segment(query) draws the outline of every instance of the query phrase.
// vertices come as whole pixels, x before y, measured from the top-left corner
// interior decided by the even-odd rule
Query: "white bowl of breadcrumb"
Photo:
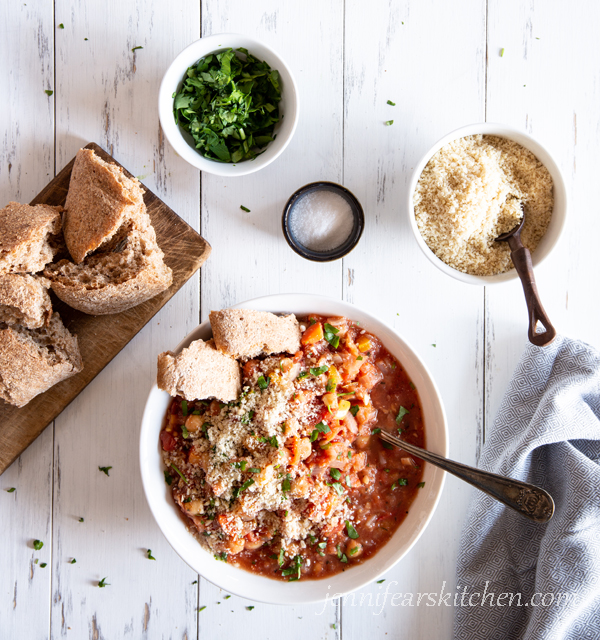
[[[534,268],[542,263],[556,246],[564,230],[567,211],[567,195],[561,171],[549,151],[531,136],[517,129],[502,124],[480,123],[463,127],[446,135],[430,148],[414,169],[408,191],[409,221],[418,245],[428,259],[444,273],[468,284],[489,285],[517,279],[507,242],[495,242],[495,238],[517,226],[524,212],[525,221],[521,234],[522,243],[530,249]]]
[[[261,602],[276,604],[301,604],[335,599],[373,583],[405,556],[417,542],[432,518],[442,492],[445,472],[429,464],[424,465],[421,487],[399,527],[376,553],[360,564],[348,563],[348,569],[321,579],[295,580],[290,582],[273,579],[239,568],[229,561],[220,561],[194,537],[173,499],[171,489],[166,483],[160,439],[165,413],[172,400],[167,391],[162,391],[154,384],[147,401],[143,417],[140,438],[140,469],[146,497],[155,520],[170,544],[183,560],[199,574],[228,593]],[[392,329],[372,315],[349,303],[309,294],[280,294],[250,300],[233,307],[239,309],[294,314],[299,318],[314,314],[322,316],[345,316],[379,338],[387,350],[398,360],[417,390],[423,410],[426,448],[444,456],[448,455],[448,433],[444,409],[437,387],[426,367],[409,344]],[[207,320],[191,332],[173,352],[179,353],[197,339],[208,340],[213,333]]]

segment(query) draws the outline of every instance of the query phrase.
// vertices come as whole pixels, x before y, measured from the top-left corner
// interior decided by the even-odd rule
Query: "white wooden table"
[[[564,173],[570,198],[570,223],[560,250],[536,273],[543,304],[560,332],[600,346],[598,287],[598,180],[600,124],[599,4],[593,0],[567,4],[557,0],[536,3],[513,0],[344,0],[3,0],[0,11],[0,206],[11,200],[27,202],[90,140],[102,145],[207,238],[214,250],[199,276],[194,277],[0,478],[0,635],[1,639],[74,638],[329,638],[450,638],[454,609],[444,606],[393,606],[379,594],[434,592],[455,590],[455,558],[471,488],[449,477],[433,521],[412,552],[385,577],[354,599],[325,606],[278,607],[251,603],[224,593],[192,572],[165,542],[146,505],[138,469],[138,436],[143,404],[155,374],[156,354],[177,344],[209,312],[256,296],[282,292],[314,292],[348,300],[382,317],[412,343],[437,380],[449,418],[451,457],[476,464],[478,451],[526,341],[526,311],[519,283],[481,289],[449,279],[424,259],[411,236],[405,210],[406,187],[413,165],[433,142],[454,128],[483,119],[526,129],[552,151]],[[252,176],[228,180],[197,173],[174,153],[159,128],[156,99],[161,76],[177,53],[203,34],[238,32],[258,37],[280,52],[293,70],[299,87],[301,115],[295,138],[278,161]],[[366,229],[358,248],[342,261],[324,265],[305,262],[289,249],[280,230],[281,209],[292,191],[306,183],[322,179],[343,183],[360,198],[366,213]],[[40,552],[32,548],[34,538],[45,542]],[[110,586],[99,590],[98,581],[106,576]],[[113,466],[108,478],[98,466]],[[148,547],[157,561],[146,559]]]

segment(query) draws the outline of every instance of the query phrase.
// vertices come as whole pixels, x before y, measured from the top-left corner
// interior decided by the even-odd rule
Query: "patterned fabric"
[[[482,451],[480,466],[484,469],[539,485],[553,496],[556,508],[552,521],[544,525],[534,523],[479,491],[475,492],[462,535],[457,571],[457,591],[471,594],[471,607],[466,597],[456,608],[454,635],[457,640],[600,639],[600,353],[586,344],[559,336],[545,349],[529,345],[518,365]],[[488,597],[482,605],[483,595],[494,593],[494,598]],[[499,594],[509,594],[498,602]]]

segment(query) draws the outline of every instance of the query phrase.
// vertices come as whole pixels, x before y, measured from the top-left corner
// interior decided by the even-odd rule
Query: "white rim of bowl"
[[[538,141],[522,130],[499,123],[474,123],[457,129],[445,135],[432,146],[416,165],[411,177],[408,190],[408,206],[409,222],[418,246],[424,254],[435,266],[448,275],[465,283],[482,286],[517,280],[518,276],[514,268],[505,273],[489,276],[478,276],[460,272],[438,258],[425,242],[416,223],[413,200],[413,195],[419,178],[430,159],[444,146],[450,142],[471,135],[494,135],[513,140],[533,153],[537,158],[549,171],[553,180],[554,205],[553,214],[549,227],[532,256],[532,261],[534,268],[542,264],[555,248],[563,234],[566,222],[568,209],[567,193],[562,173],[552,154]],[[560,220],[554,217],[555,210],[561,212]]]
[[[167,139],[176,152],[187,162],[201,171],[215,175],[236,177],[251,174],[269,165],[287,148],[295,133],[299,117],[299,98],[296,82],[290,68],[282,56],[271,47],[251,37],[236,33],[223,33],[203,37],[193,42],[180,52],[166,70],[160,85],[158,96],[159,121]],[[282,91],[282,101],[285,107],[293,107],[280,124],[278,135],[282,141],[277,145],[277,139],[271,142],[265,151],[254,160],[243,161],[235,164],[216,162],[204,157],[186,141],[173,116],[173,88],[180,86],[186,69],[204,56],[229,48],[244,47],[260,60],[264,60],[264,52],[278,60],[282,68],[278,69],[284,90],[293,98],[293,105],[287,105],[285,96]],[[200,42],[208,49],[200,54],[195,54]],[[277,151],[266,156],[274,145],[278,146]],[[281,135],[285,126],[285,139]],[[269,63],[272,68],[276,68],[273,64]],[[235,45],[230,41],[235,39]]]
[[[363,564],[352,567],[354,574],[366,574],[348,589],[328,591],[331,585],[341,581],[349,572],[343,572],[322,579],[296,582],[292,585],[327,585],[328,596],[312,596],[297,598],[292,590],[287,590],[284,598],[256,597],[231,584],[221,584],[219,576],[207,576],[182,555],[171,538],[168,525],[163,523],[156,511],[158,498],[151,491],[150,485],[156,474],[162,475],[162,456],[160,452],[160,469],[147,471],[146,457],[148,451],[160,449],[158,435],[155,444],[151,443],[148,435],[151,419],[148,406],[150,398],[159,391],[155,383],[149,394],[144,411],[140,436],[140,473],[147,503],[159,528],[173,549],[185,563],[214,585],[236,595],[262,603],[286,605],[319,603],[328,598],[341,597],[368,585],[393,567],[409,553],[423,534],[437,509],[445,485],[446,472],[426,462],[424,473],[431,473],[429,491],[436,492],[428,514],[419,525],[406,549],[384,562],[376,573],[369,573],[370,566],[402,530],[403,522],[383,548]],[[398,341],[403,350],[413,357],[421,380],[427,380],[437,406],[432,409],[432,413],[439,413],[441,446],[436,447],[440,455],[448,457],[449,439],[447,420],[440,392],[428,368],[407,341],[380,319],[350,303],[318,295],[297,293],[293,294],[278,294],[254,298],[230,307],[284,312],[297,305],[298,296],[310,296],[311,312],[327,314],[329,305],[339,304],[360,317],[367,316],[369,322],[376,326],[375,335],[388,332]],[[243,576],[250,576],[275,591],[284,583],[237,568],[228,566],[237,575],[242,574],[238,584],[243,585]],[[208,320],[199,325],[186,336],[172,352],[177,353],[206,331],[209,324]],[[210,554],[189,534],[191,540],[211,560]],[[166,392],[158,392],[167,396]]]

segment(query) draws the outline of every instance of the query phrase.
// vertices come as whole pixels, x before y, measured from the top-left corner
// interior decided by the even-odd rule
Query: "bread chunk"
[[[75,159],[66,200],[63,224],[63,231],[67,247],[75,263],[80,264],[90,252],[94,251],[110,240],[127,221],[135,219],[144,207],[143,198],[143,191],[139,182],[135,179],[128,178],[120,167],[104,161],[90,149],[80,149]]]
[[[50,297],[47,291],[50,284],[45,278],[23,274],[0,275],[0,322],[8,325],[19,324],[29,329],[35,329],[47,324],[52,315],[52,307]]]
[[[143,213],[136,223],[136,227],[129,231],[117,242],[117,235],[110,243],[116,243],[112,251],[95,253],[78,265],[66,260],[62,260],[46,269],[45,274],[51,281],[51,287],[58,297],[70,306],[91,315],[103,315],[121,312],[133,307],[151,298],[170,287],[172,283],[172,270],[163,263],[163,253],[156,243],[155,231],[150,224],[148,215]]]
[[[43,270],[46,264],[52,260],[57,248],[52,241],[52,236],[60,233],[62,208],[43,204],[32,206],[11,201],[7,206],[0,210],[0,274],[11,273],[35,273]]]
[[[157,384],[159,388],[166,391],[172,396],[180,395],[187,400],[197,400],[211,398],[215,398],[223,402],[229,402],[237,399],[241,390],[241,375],[239,363],[232,358],[223,354],[216,349],[212,340],[206,342],[197,339],[175,356],[172,352],[161,353],[158,357],[158,365]]]
[[[267,312],[250,310],[226,309],[219,311],[212,311],[209,315],[211,325],[216,346],[221,352],[236,358],[252,358],[263,354],[284,353],[294,353],[300,349],[300,341],[301,333],[298,321],[294,315],[280,316]]]
[[[18,407],[23,407],[33,398],[59,382],[81,371],[82,361],[76,338],[64,326],[58,314],[54,313],[48,325],[38,329],[30,330],[17,325],[0,329],[0,398]]]

